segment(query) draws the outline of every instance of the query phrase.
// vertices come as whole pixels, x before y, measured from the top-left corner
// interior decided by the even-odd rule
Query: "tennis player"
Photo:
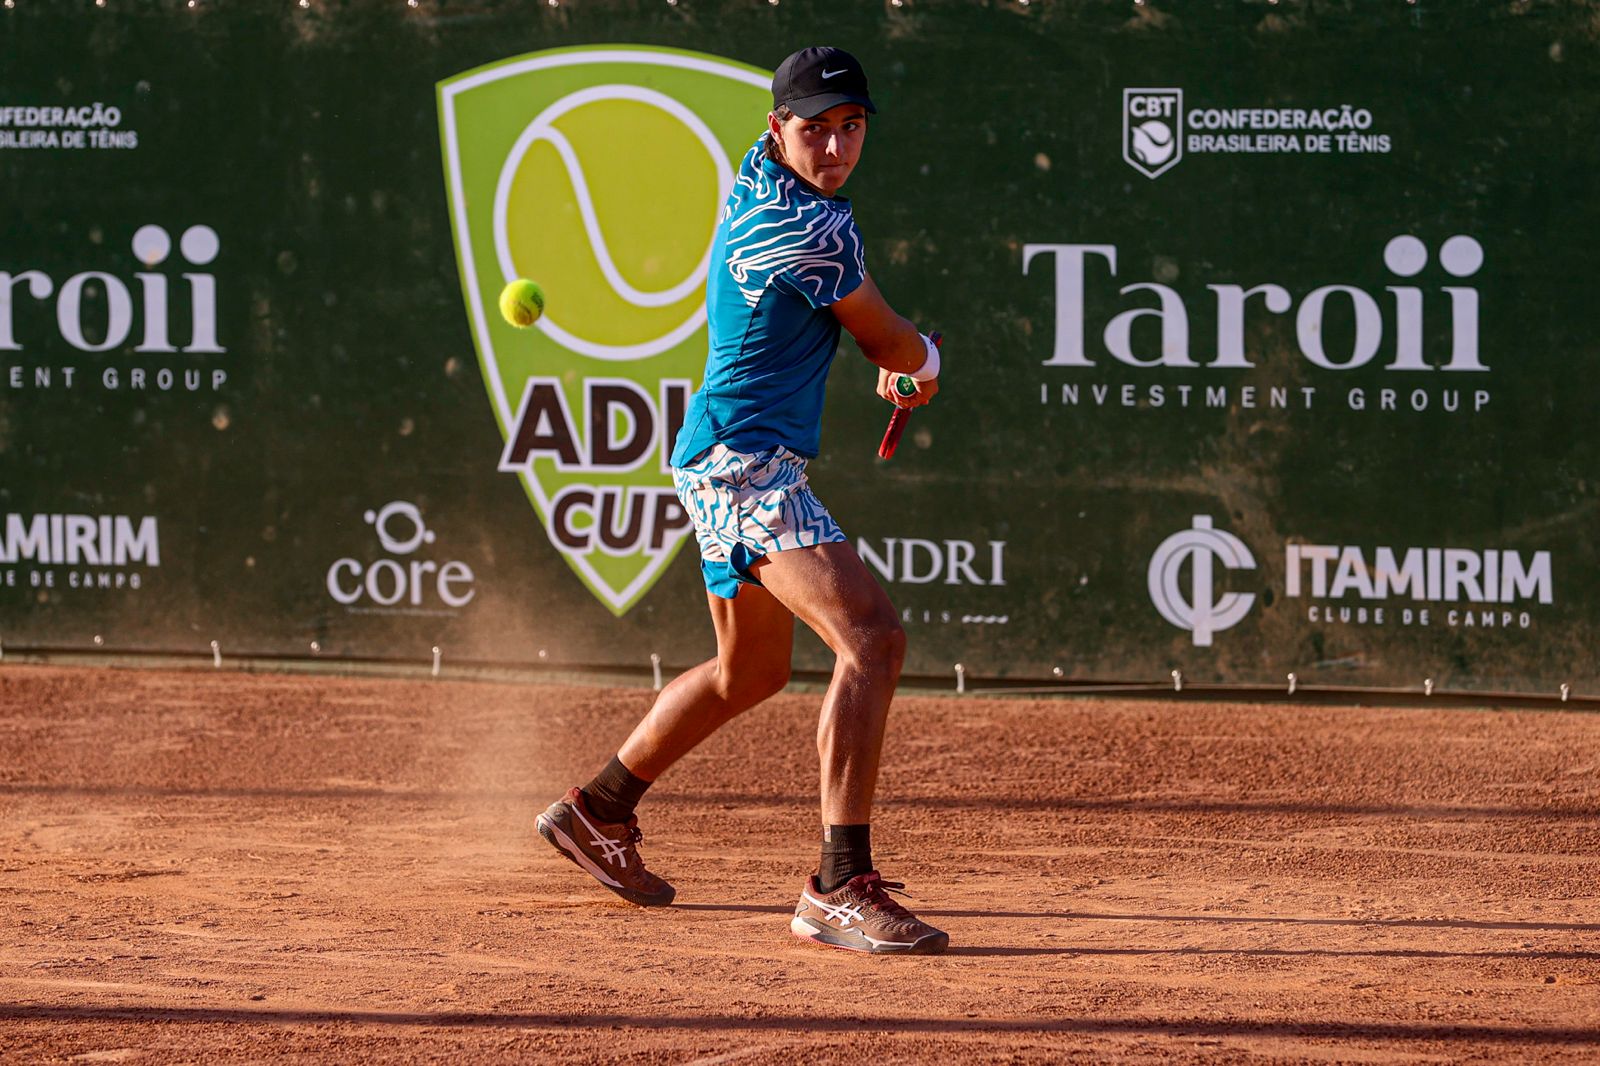
[[[817,455],[826,380],[843,327],[878,370],[878,394],[906,408],[926,404],[937,391],[940,359],[936,346],[889,306],[865,270],[862,240],[849,201],[838,195],[860,160],[874,107],[864,70],[855,57],[835,47],[810,47],[788,56],[775,73],[766,131],[744,157],[717,227],[706,291],[710,348],[703,386],[692,398],[671,458],[677,492],[694,523],[718,654],[669,683],[619,751],[590,783],[569,792],[537,818],[538,831],[551,845],[617,895],[643,906],[667,905],[676,891],[641,862],[636,806],[653,781],[723,724],[781,690],[789,680],[794,620],[810,626],[837,656],[819,720],[821,852],[818,870],[802,887],[790,931],[818,944],[876,953],[936,954],[948,946],[948,935],[921,921],[888,893],[905,886],[882,879],[871,858],[870,821],[887,715],[907,643],[894,608],[807,482],[806,462]],[[901,397],[893,385],[902,374],[917,381],[915,395]]]

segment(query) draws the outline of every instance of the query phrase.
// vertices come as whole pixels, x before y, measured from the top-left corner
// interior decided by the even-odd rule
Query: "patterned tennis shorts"
[[[808,485],[805,458],[782,446],[745,454],[717,444],[673,472],[676,492],[693,523],[701,555],[701,567],[707,590],[720,598],[734,599],[740,583],[761,584],[749,568],[770,553],[846,540],[843,533]]]

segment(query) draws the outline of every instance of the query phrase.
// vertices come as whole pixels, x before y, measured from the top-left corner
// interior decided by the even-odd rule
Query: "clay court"
[[[614,901],[531,835],[531,816],[608,754],[652,699],[645,689],[11,665],[0,672],[0,924],[0,1057],[8,1061],[509,1060],[681,1063],[914,1061],[1591,1061],[1599,1052],[1600,717],[1583,713],[916,696],[896,700],[877,817],[879,865],[910,886],[917,911],[952,934],[951,954],[933,958],[862,958],[794,941],[786,918],[815,849],[815,694],[786,694],[731,725],[668,775],[644,802],[645,857],[679,886],[678,906],[651,913]]]

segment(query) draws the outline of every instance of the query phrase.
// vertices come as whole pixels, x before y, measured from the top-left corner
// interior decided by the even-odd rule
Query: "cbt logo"
[[[1183,93],[1182,89],[1125,88],[1123,102],[1123,157],[1129,164],[1149,178],[1154,179],[1181,160],[1183,152]]]
[[[1214,585],[1214,570],[1217,563],[1230,570],[1254,569],[1257,563],[1244,543],[1229,533],[1214,529],[1210,515],[1195,515],[1192,527],[1166,538],[1151,557],[1147,575],[1149,593],[1158,611],[1170,624],[1192,632],[1195,647],[1211,646],[1214,633],[1235,626],[1248,613],[1255,599],[1254,594],[1229,592],[1217,597]],[[1181,582],[1186,563],[1190,572],[1187,592]]]
[[[595,596],[618,616],[630,609],[651,587],[683,544],[690,523],[675,499],[667,460],[689,396],[703,374],[706,345],[705,286],[717,218],[731,189],[736,164],[761,132],[770,103],[770,73],[707,54],[633,46],[601,46],[535,52],[458,75],[438,85],[445,170],[466,307],[504,448],[484,461],[518,476],[552,543]],[[537,279],[547,293],[547,309],[534,330],[514,330],[493,310],[501,286],[517,276]]]
[[[475,595],[473,570],[464,562],[453,560],[441,563],[429,558],[381,558],[368,564],[350,556],[336,561],[326,573],[326,588],[331,597],[351,610],[378,613],[450,613],[470,602]],[[374,528],[380,547],[391,556],[411,556],[436,541],[436,533],[426,526],[419,508],[408,501],[392,501],[376,511],[365,510],[362,521]],[[451,610],[426,609],[436,602]],[[377,606],[359,607],[363,601]]]

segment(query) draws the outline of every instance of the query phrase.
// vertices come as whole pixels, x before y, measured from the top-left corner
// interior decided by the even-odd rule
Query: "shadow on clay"
[[[1442,959],[1512,959],[1532,961],[1600,961],[1600,952],[1580,951],[1445,951],[1422,949],[1384,949],[1350,950],[1328,949],[1219,948],[1176,947],[1171,948],[1068,946],[1056,947],[952,947],[945,953],[952,956],[1000,957],[1041,956],[1229,956],[1264,957]]]
[[[1021,920],[1167,922],[1190,924],[1277,924],[1307,926],[1481,929],[1487,930],[1600,932],[1600,923],[1526,922],[1470,919],[1379,918],[1375,919],[1229,915],[1207,915],[1057,911],[1023,912],[937,909],[920,907],[913,908],[924,918],[969,918],[987,920]],[[778,905],[689,903],[675,903],[671,910],[740,912],[749,913],[789,913],[793,907]],[[1516,952],[1505,957],[1549,957],[1600,958],[1600,953],[1575,953],[1569,956]],[[1018,949],[1017,953],[1065,953],[1067,949]],[[1467,957],[1490,953],[1469,952],[1460,954]],[[1354,952],[1353,954],[1384,954],[1380,952]],[[1133,954],[1153,953],[1146,951],[1129,951]],[[1090,949],[1082,949],[1080,953],[1095,953]],[[1455,953],[1434,953],[1454,957]]]
[[[988,794],[977,796],[899,794],[879,801],[882,808],[907,807],[948,810],[1083,811],[1112,813],[1245,814],[1368,816],[1476,820],[1523,818],[1544,822],[1582,821],[1589,824],[1600,818],[1600,807],[1589,805],[1507,807],[1448,804],[1386,804],[1237,799],[1223,800],[1194,797],[1031,797]],[[482,789],[422,790],[399,787],[240,787],[222,788],[60,783],[0,782],[0,795],[40,795],[215,799],[348,800],[369,797],[420,803],[494,802],[542,807],[559,794],[559,790]],[[732,793],[664,793],[648,798],[652,806],[765,807],[814,806],[816,796]]]
[[[403,1027],[597,1029],[609,1027],[666,1030],[935,1033],[986,1032],[1114,1034],[1120,1033],[1180,1036],[1241,1036],[1324,1039],[1600,1046],[1600,1033],[1589,1027],[1544,1028],[1510,1025],[1303,1020],[1261,1021],[1202,1018],[1073,1017],[991,1018],[906,1017],[902,1015],[846,1017],[823,1013],[754,1017],[708,1014],[673,1015],[585,1014],[371,1012],[340,1010],[236,1009],[189,1007],[40,1006],[0,1004],[0,1021],[230,1025],[351,1025]]]

